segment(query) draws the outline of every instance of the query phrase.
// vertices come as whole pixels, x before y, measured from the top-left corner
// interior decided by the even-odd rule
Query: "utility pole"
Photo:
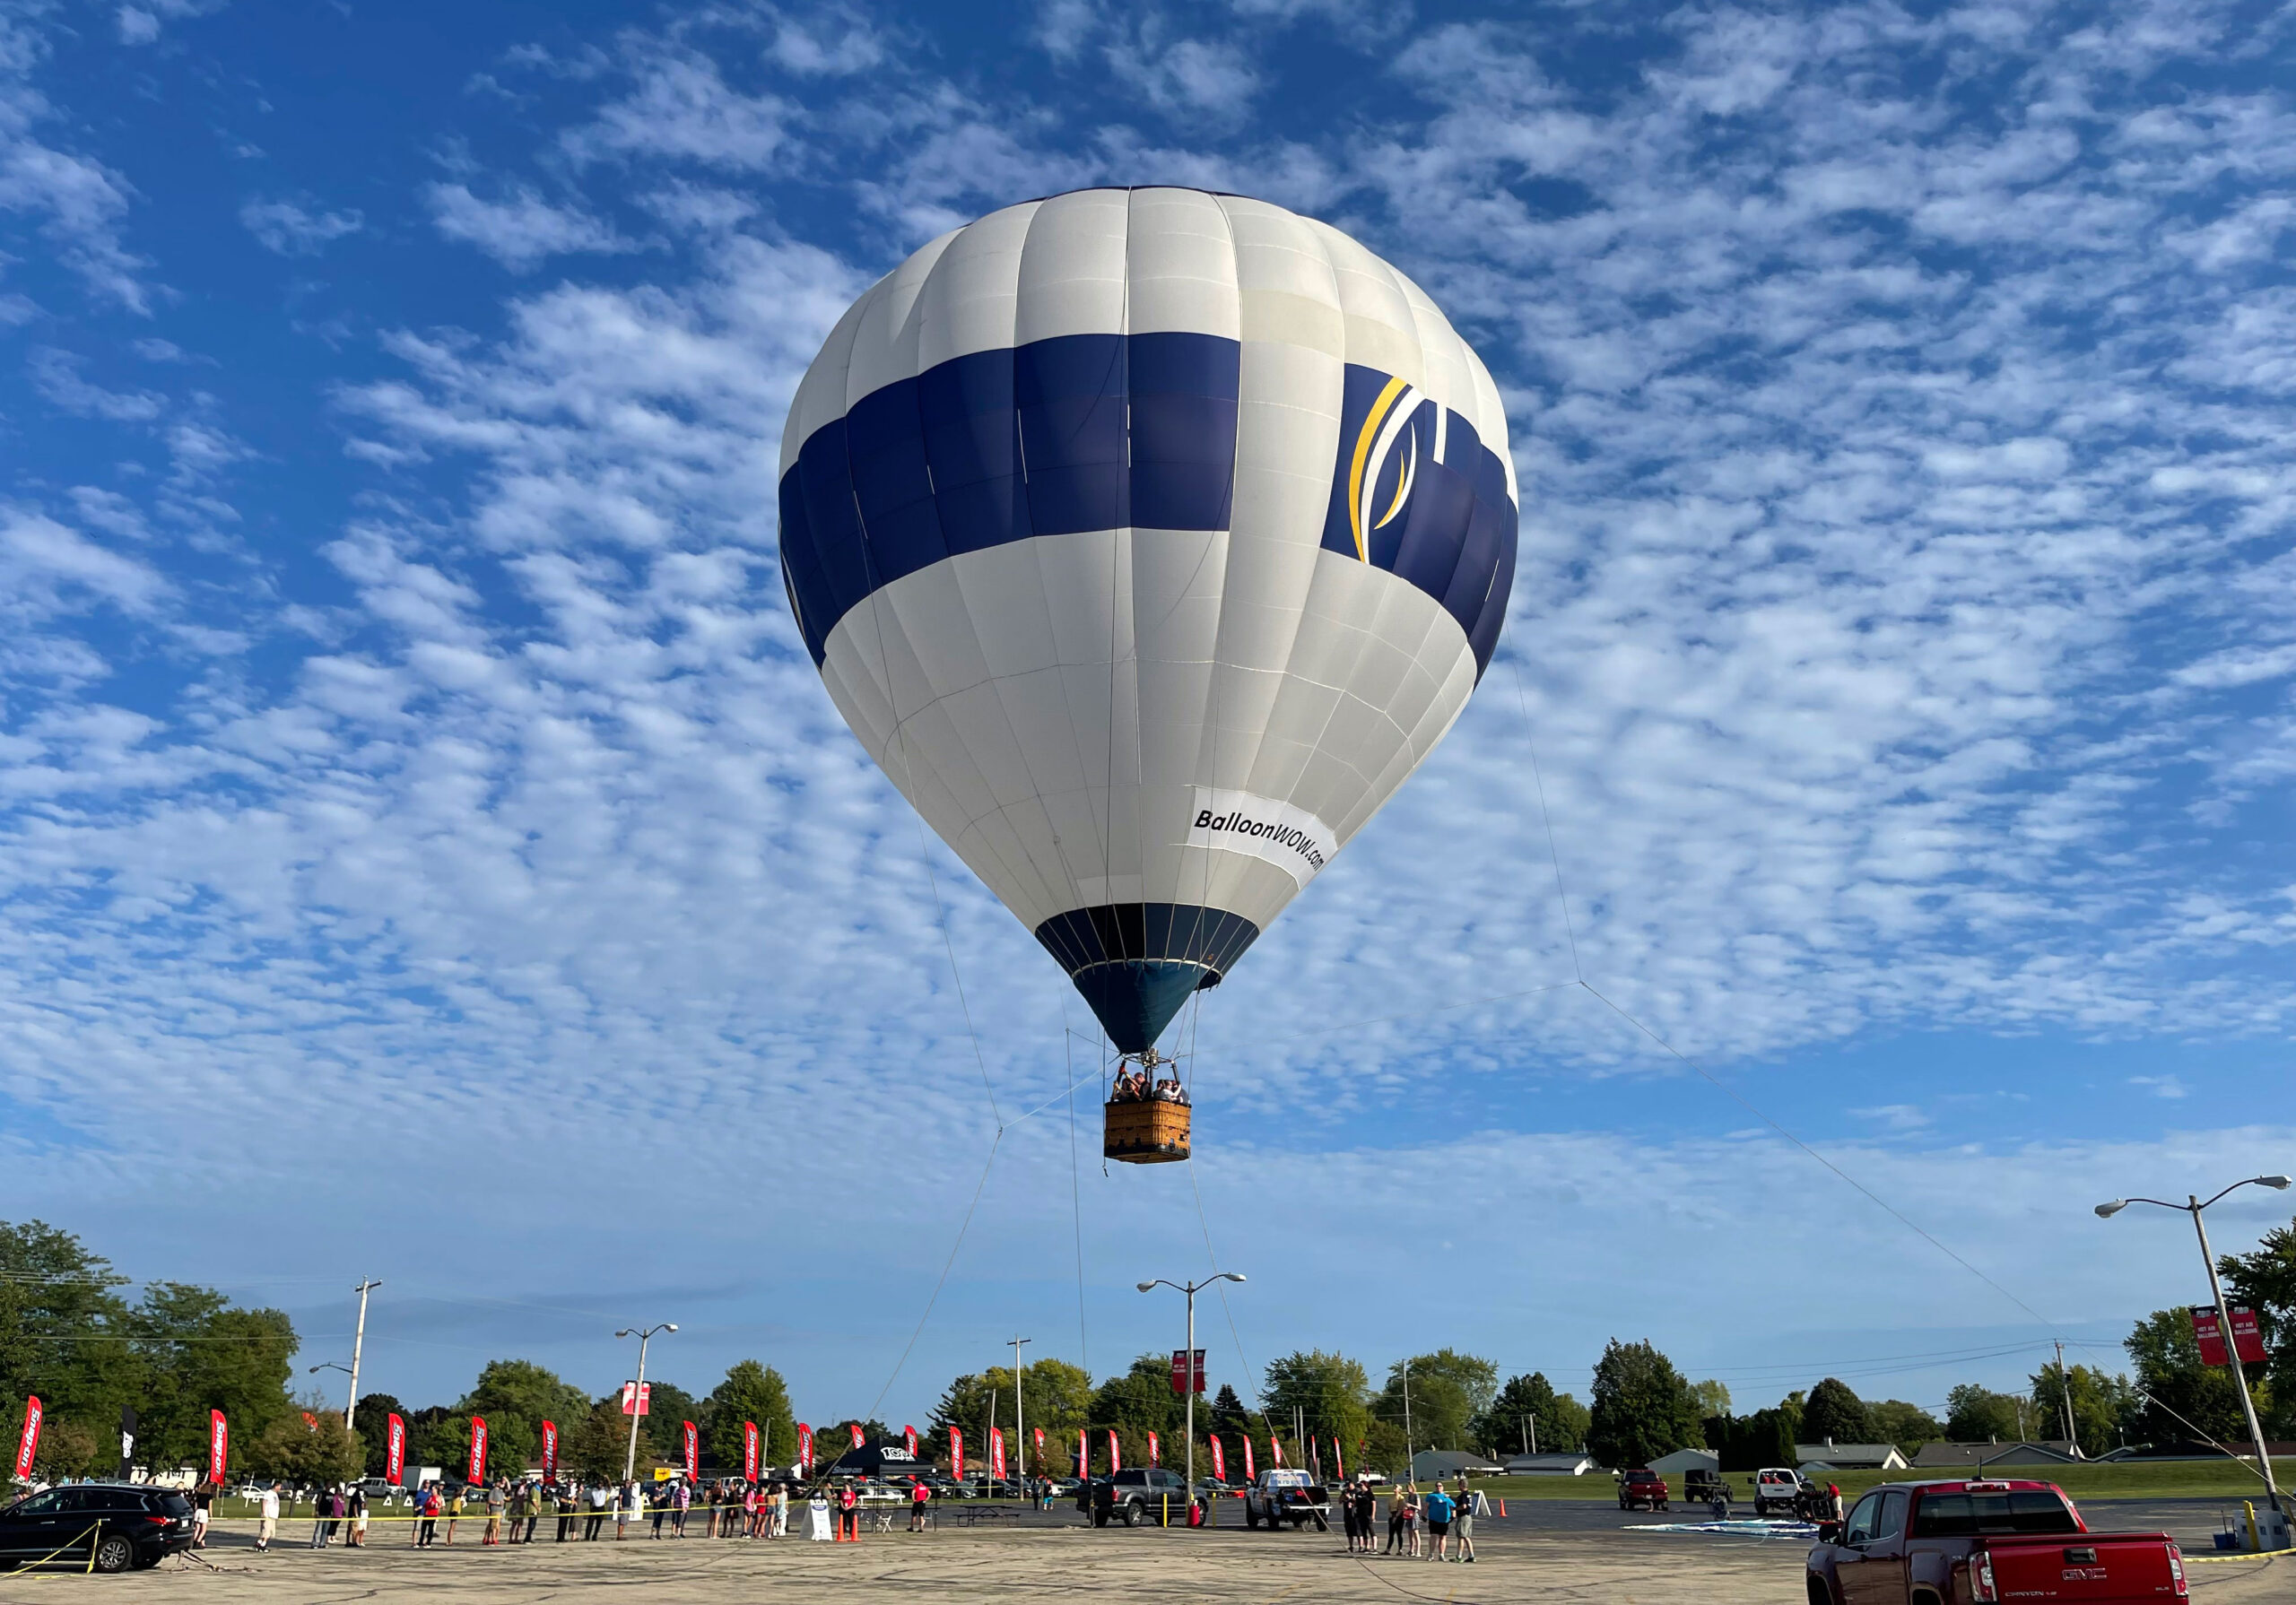
[[[2071,1405],[2069,1375],[2065,1366],[2062,1340],[2055,1343],[2060,1383],[2061,1410],[2066,1439],[2077,1453],[2077,1438]]]
[[[1017,1481],[1025,1488],[1027,1471],[1026,1462],[1027,1442],[1025,1433],[1022,1348],[1033,1341],[1031,1337],[1017,1337],[1009,1342],[1015,1351],[1015,1367]]]
[[[353,1356],[350,1370],[350,1391],[344,1416],[344,1426],[347,1433],[352,1430],[358,1396],[358,1382],[363,1342],[363,1331],[369,1298],[371,1290],[382,1285],[379,1280],[364,1279],[354,1290],[359,1294],[360,1303],[354,1338]]]
[[[1404,1391],[1406,1421],[1406,1454],[1405,1475],[1407,1483],[1413,1479],[1413,1464],[1415,1458],[1413,1448],[1413,1431],[1412,1422],[1409,1382],[1410,1361],[1407,1358],[1403,1363]]]

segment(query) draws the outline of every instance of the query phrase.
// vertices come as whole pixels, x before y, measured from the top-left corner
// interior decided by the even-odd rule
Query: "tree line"
[[[1211,1434],[1234,1456],[1241,1438],[1284,1440],[1287,1457],[1303,1453],[1294,1420],[1326,1455],[1335,1440],[1348,1466],[1401,1475],[1418,1449],[1465,1449],[1499,1459],[1530,1449],[1583,1450],[1606,1466],[1638,1465],[1682,1447],[1713,1448],[1727,1470],[1792,1462],[1797,1443],[1890,1443],[1910,1455],[1926,1442],[2062,1437],[2067,1405],[2083,1453],[2191,1437],[2233,1440],[2245,1431],[2229,1370],[2204,1367],[2186,1311],[2149,1314],[2123,1341],[2131,1373],[2045,1364],[2019,1395],[1966,1383],[1949,1392],[1944,1417],[1900,1400],[1865,1401],[1835,1376],[1741,1416],[1721,1382],[1691,1380],[1649,1342],[1611,1340],[1596,1366],[1584,1404],[1537,1371],[1503,1378],[1492,1360],[1447,1348],[1393,1361],[1376,1383],[1363,1362],[1335,1351],[1295,1350],[1265,1366],[1249,1406],[1229,1383],[1196,1409],[1198,1467],[1209,1464]],[[216,1290],[180,1282],[150,1282],[130,1301],[125,1279],[67,1232],[37,1221],[0,1225],[0,1396],[13,1422],[32,1392],[47,1407],[40,1469],[49,1476],[100,1473],[115,1467],[120,1406],[137,1411],[140,1462],[157,1467],[202,1461],[210,1408],[224,1409],[233,1427],[233,1470],[315,1481],[382,1471],[384,1417],[406,1420],[409,1464],[463,1465],[472,1414],[488,1420],[493,1465],[519,1469],[538,1457],[543,1420],[559,1425],[561,1465],[580,1476],[617,1477],[630,1440],[618,1390],[596,1398],[531,1360],[495,1359],[454,1402],[413,1407],[385,1392],[361,1396],[349,1433],[337,1414],[295,1397],[291,1385],[298,1337],[283,1311],[239,1307]],[[1048,1466],[1031,1454],[1031,1470],[1067,1470],[1079,1430],[1091,1434],[1096,1464],[1111,1430],[1128,1465],[1145,1462],[1152,1432],[1168,1466],[1185,1456],[1184,1400],[1170,1389],[1169,1355],[1159,1351],[1097,1383],[1083,1367],[1047,1357],[1019,1374],[1025,1425],[1046,1431]],[[796,1420],[783,1377],[758,1359],[741,1360],[704,1396],[657,1379],[637,1441],[640,1462],[679,1459],[681,1423],[696,1421],[708,1464],[738,1467],[744,1421],[761,1427],[770,1464],[796,1459]],[[2268,1436],[2296,1437],[2296,1222],[2220,1263],[2231,1298],[2257,1309],[2269,1359],[2251,1378]],[[1013,1370],[997,1366],[952,1379],[924,1432],[927,1454],[946,1463],[952,1428],[966,1434],[970,1464],[985,1467],[987,1427],[1015,1425]],[[857,1425],[871,1444],[892,1437],[884,1421],[842,1419],[818,1425],[820,1460],[834,1461]]]

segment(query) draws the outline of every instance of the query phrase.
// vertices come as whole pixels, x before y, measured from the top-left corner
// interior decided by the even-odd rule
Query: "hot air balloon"
[[[1213,985],[1425,759],[1456,720],[1492,656],[1512,582],[1518,516],[1502,403],[1483,364],[1418,286],[1339,230],[1265,202],[1180,188],[1098,188],[1010,206],[933,240],[863,294],[838,323],[796,391],[780,447],[780,550],[788,604],[838,711],[896,787],[1069,975],[1121,1057],[1104,1129],[1109,1157],[1142,1163],[1186,1158],[1190,1140],[1187,1089],[1157,1041],[1191,993]]]

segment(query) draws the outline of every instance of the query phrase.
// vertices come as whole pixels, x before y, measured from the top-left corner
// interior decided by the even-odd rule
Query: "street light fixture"
[[[1223,1271],[1202,1281],[1175,1282],[1161,1278],[1136,1283],[1137,1291],[1146,1294],[1161,1285],[1183,1291],[1187,1303],[1187,1361],[1188,1368],[1187,1384],[1184,1392],[1186,1405],[1186,1493],[1191,1502],[1196,1497],[1193,1471],[1193,1413],[1196,1391],[1194,1327],[1194,1297],[1198,1291],[1222,1280],[1242,1284],[1248,1280],[1242,1273]]]
[[[619,1340],[634,1335],[639,1337],[640,1348],[635,1388],[631,1401],[631,1419],[625,1465],[625,1484],[634,1479],[634,1460],[640,1405],[644,1396],[646,1355],[650,1337],[657,1332],[676,1332],[678,1329],[676,1323],[665,1323],[643,1328],[621,1329],[614,1335]]]
[[[2236,1388],[2272,1507],[2276,1513],[2282,1511],[2279,1490],[2231,1329],[2231,1315],[2204,1222],[2205,1210],[2238,1188],[2251,1184],[2285,1191],[2292,1183],[2286,1175],[2267,1175],[2236,1181],[2205,1202],[2190,1193],[2185,1205],[2151,1198],[2117,1199],[2094,1207],[2099,1218],[2109,1219],[2135,1202],[2189,1213],[2193,1220],[2217,1312],[2220,1330],[2226,1339]]]
[[[323,1370],[334,1370],[343,1372],[352,1378],[354,1391],[356,1373],[352,1368],[335,1362],[323,1362],[308,1367],[308,1374],[315,1375]],[[350,1411],[347,1407],[345,1414],[346,1427],[349,1419]],[[352,1402],[355,1407],[355,1396]]]

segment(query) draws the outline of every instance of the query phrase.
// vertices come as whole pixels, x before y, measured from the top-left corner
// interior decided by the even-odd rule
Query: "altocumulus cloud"
[[[459,152],[451,179],[396,176],[430,278],[459,281],[475,252],[522,274],[434,308],[358,293],[365,253],[413,249],[308,179],[234,179],[224,209],[272,251],[339,264],[335,312],[280,316],[316,351],[300,394],[330,453],[318,524],[250,517],[288,449],[254,446],[256,403],[193,361],[224,340],[187,316],[142,370],[107,365],[188,249],[137,234],[131,152],[73,148],[52,39],[15,21],[0,203],[66,270],[38,291],[80,320],[25,372],[33,396],[139,472],[1,486],[0,562],[11,582],[4,967],[15,1196],[140,1196],[160,1158],[180,1186],[246,1187],[252,1131],[272,1176],[348,1212],[487,1185],[563,1202],[513,1232],[542,1286],[596,1274],[545,1230],[578,1220],[726,1310],[719,1347],[811,1329],[707,1277],[727,1252],[764,1255],[778,1287],[873,1291],[870,1313],[801,1374],[856,1410],[883,1380],[946,1242],[872,1241],[867,1226],[962,1210],[998,1124],[1004,1139],[916,1399],[1014,1288],[1060,1297],[1069,1131],[1063,1086],[1097,1087],[1084,1011],[1027,936],[917,826],[837,722],[780,603],[772,470],[791,387],[851,296],[933,233],[996,204],[1083,184],[1173,179],[1268,194],[1357,231],[1453,310],[1507,388],[1524,490],[1523,560],[1507,646],[1450,742],[1204,1008],[1195,1034],[1214,1221],[1272,1186],[1437,1227],[1523,1296],[1486,1303],[1409,1282],[1442,1334],[1536,1362],[1598,1344],[1608,1321],[1839,1325],[1774,1270],[1851,1241],[1821,1228],[1747,1245],[1701,1195],[1832,1184],[1668,1059],[1579,980],[1721,1072],[1903,1029],[2120,1041],[2285,1035],[2290,888],[2248,867],[2282,847],[2291,773],[2287,291],[2278,274],[2296,125],[2271,70],[2287,44],[2227,9],[2042,8],[2012,29],[1987,13],[1675,11],[1596,29],[1385,20],[1345,4],[1113,10],[1049,5],[1008,67],[847,6],[630,30],[494,54],[489,97],[448,98],[422,139]],[[2127,1262],[2059,1253],[2063,1196],[2187,1167],[2260,1166],[2287,1132],[2064,1129],[2061,1098],[2010,1106],[1976,1147],[1930,1099],[1815,1094],[1831,1154],[2056,1320],[2118,1315],[2149,1296]],[[1250,1270],[1267,1342],[1418,1343],[1400,1316],[1339,1324],[1317,1294],[1346,1266],[1322,1249]],[[636,1219],[598,1219],[625,1181],[728,1210],[724,1241],[648,1240]],[[1102,1193],[1168,1205],[1149,1244],[1087,1238],[1100,1280],[1119,1250],[1201,1256],[1192,1199],[1126,1174]],[[787,1240],[744,1211],[824,1188],[850,1202],[837,1243]],[[1648,1090],[1619,1132],[1549,1097],[1597,1077]],[[147,6],[152,27],[222,52],[230,19]],[[1883,1254],[1903,1229],[1842,1191],[1843,1230]],[[1626,1254],[1668,1268],[1661,1303],[1592,1270]],[[135,1112],[154,1080],[178,1094],[163,1136]],[[478,1275],[481,1253],[442,1246],[430,1274]],[[1123,1354],[1140,1311],[1095,1303]],[[1518,1190],[1505,1230],[1461,1212]],[[2137,1083],[2155,1121],[2187,1081]]]

